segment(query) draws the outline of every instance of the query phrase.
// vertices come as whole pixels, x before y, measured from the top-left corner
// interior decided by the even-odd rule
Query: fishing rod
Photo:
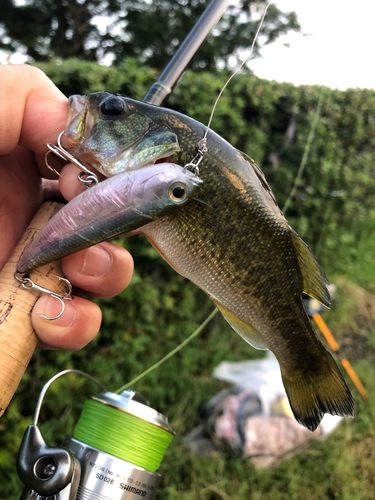
[[[0,379],[0,416],[3,414],[19,384],[39,340],[31,324],[31,313],[38,296],[24,290],[22,284],[15,282],[14,275],[17,263],[26,246],[31,242],[42,228],[60,209],[63,205],[57,202],[46,202],[42,206],[29,225],[19,243],[0,274],[0,364],[1,368]],[[155,105],[160,105],[176,83],[193,56],[225,11],[229,0],[212,0],[163,72],[147,93],[144,100]],[[60,281],[56,276],[63,276],[60,263],[55,263],[39,267],[33,275],[33,282],[37,291],[45,288],[59,295]]]
[[[163,102],[167,95],[172,92],[174,86],[183,73],[186,67],[201,45],[217,23],[226,9],[229,0],[212,0],[177,51],[161,74],[156,82],[151,86],[143,100],[145,102],[150,104],[159,105]]]

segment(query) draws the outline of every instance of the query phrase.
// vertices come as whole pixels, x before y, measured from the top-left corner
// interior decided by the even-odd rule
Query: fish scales
[[[262,172],[252,159],[237,150],[210,129],[207,136],[208,150],[199,166],[203,183],[196,197],[179,209],[143,227],[143,231],[151,243],[172,267],[207,293],[237,333],[255,347],[272,349],[279,362],[285,388],[296,420],[314,431],[325,412],[351,417],[354,413],[352,396],[333,359],[318,339],[303,305],[301,295],[304,291],[328,307],[330,302],[326,277],[312,252],[287,223],[280,210]],[[99,92],[85,96],[72,96],[70,109],[74,111],[74,117],[70,115],[62,143],[76,158],[89,163],[107,176],[129,169],[142,169],[146,150],[148,163],[166,159],[182,166],[191,161],[206,130],[202,124],[180,113],[104,92]],[[117,135],[122,129],[127,147],[120,152],[112,128],[115,120]],[[82,121],[90,117],[85,127],[76,127]],[[132,128],[132,123],[141,123],[142,127]]]
[[[278,232],[273,229],[277,222],[273,206],[259,202],[259,198],[266,196],[257,178],[250,169],[245,179],[238,179],[237,185],[242,185],[243,189],[238,192],[232,188],[233,182],[227,185],[228,194],[225,198],[225,208],[220,210],[220,214],[213,208],[221,201],[216,198],[221,194],[214,191],[204,192],[203,185],[199,192],[199,198],[209,206],[203,206],[203,218],[200,203],[193,201],[177,213],[160,221],[144,227],[143,231],[159,251],[178,272],[195,283],[215,300],[263,333],[268,346],[273,345],[273,330],[280,327],[283,321],[287,319],[286,315],[274,314],[276,304],[280,304],[283,296],[287,298],[288,304],[281,304],[285,311],[290,311],[290,296],[296,297],[296,306],[301,310],[301,287],[295,255],[285,219],[278,222]],[[286,266],[283,260],[271,258],[269,247],[273,247],[286,254],[292,265]],[[200,174],[208,185],[207,175],[215,175],[215,167],[202,162]],[[259,255],[260,247],[265,254],[255,266],[249,266],[249,256]],[[280,297],[280,282],[289,289]],[[290,315],[295,325],[297,315],[291,310]],[[271,314],[264,315],[264,309],[269,310]],[[243,216],[238,219],[239,210]],[[271,334],[266,337],[269,330]]]

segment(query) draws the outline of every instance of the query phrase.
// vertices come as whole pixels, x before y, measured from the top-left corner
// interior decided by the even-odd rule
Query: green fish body
[[[326,276],[312,252],[289,225],[280,210],[262,172],[252,159],[234,148],[222,138],[210,130],[207,136],[208,151],[199,165],[199,175],[203,182],[196,196],[177,211],[143,227],[142,231],[161,256],[179,273],[190,280],[207,293],[236,332],[257,349],[270,349],[277,358],[290,404],[297,421],[311,430],[315,429],[325,413],[349,417],[354,415],[353,399],[332,357],[318,339],[303,305],[301,296],[303,292],[315,298],[328,307],[330,303]],[[69,117],[65,137],[62,142],[74,156],[93,165],[107,175],[113,175],[127,169],[140,168],[148,161],[153,162],[168,157],[169,161],[183,166],[192,160],[206,129],[204,125],[182,114],[123,97],[102,92],[83,97],[72,97],[71,109],[75,109],[74,117]],[[89,115],[91,122],[90,128],[81,124]],[[113,154],[113,145],[118,143],[120,137],[122,142]],[[77,99],[81,99],[81,106],[77,115]]]

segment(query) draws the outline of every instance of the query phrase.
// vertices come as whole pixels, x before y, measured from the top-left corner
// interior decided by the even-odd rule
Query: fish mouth
[[[162,163],[171,163],[172,161],[172,156],[167,156],[158,159],[148,164],[143,165],[143,166]]]
[[[69,149],[78,143],[82,141],[87,132],[86,128],[87,106],[86,96],[80,95],[73,95],[69,97],[68,112],[66,126],[64,133],[61,139],[62,146],[67,149]]]

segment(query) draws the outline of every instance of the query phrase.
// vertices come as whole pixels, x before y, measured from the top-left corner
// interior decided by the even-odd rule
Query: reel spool
[[[120,395],[106,391],[100,383],[86,374],[77,370],[67,370],[57,375],[46,384],[39,399],[33,424],[27,428],[20,448],[17,463],[17,468],[20,479],[27,486],[19,500],[134,500],[138,498],[153,499],[161,476],[156,473],[166,450],[174,435],[166,417],[150,407],[148,402],[138,393],[131,391],[124,391]],[[98,383],[105,390],[97,395],[89,397],[85,402],[81,416],[75,428],[73,436],[66,436],[61,447],[49,447],[45,442],[37,425],[41,402],[48,387],[56,378],[68,372],[77,372],[86,376]]]

